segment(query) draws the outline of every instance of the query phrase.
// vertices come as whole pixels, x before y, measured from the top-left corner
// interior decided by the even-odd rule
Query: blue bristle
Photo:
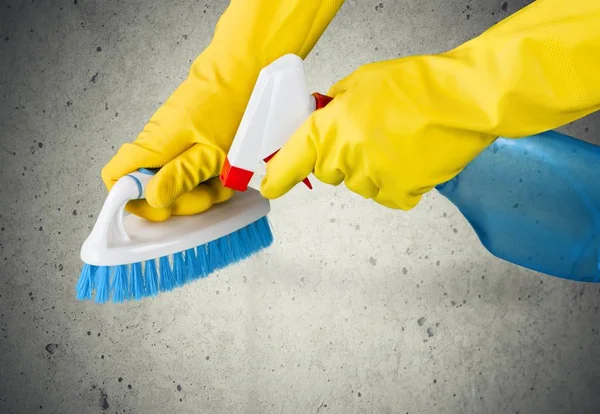
[[[236,232],[231,235],[231,243],[236,245],[235,249],[239,250],[240,260],[247,258],[255,248],[252,246],[250,234],[250,225],[243,228]]]
[[[131,290],[132,296],[135,300],[139,300],[144,297],[145,292],[144,289],[144,283],[142,269],[142,263],[138,262],[133,264],[132,263],[131,276],[132,274],[131,283]]]
[[[219,270],[225,267],[228,263],[227,244],[226,245],[227,241],[226,238],[221,238],[216,240],[216,243],[218,247],[218,249],[216,253],[218,253],[218,264],[219,266],[214,270]]]
[[[158,275],[154,259],[145,262],[145,273],[146,283],[145,296],[156,296],[158,293]]]
[[[208,249],[207,245],[198,246],[196,250],[197,264],[199,271],[198,277],[205,277],[209,275],[213,271],[211,265],[210,265]]]
[[[240,229],[240,231],[237,231],[229,235],[228,240],[230,248],[231,254],[231,260],[236,262],[241,260],[245,257],[244,252],[242,238],[243,233],[242,230],[244,229]]]
[[[77,300],[88,300],[92,298],[92,294],[94,287],[94,276],[97,266],[86,264],[84,265],[81,272],[80,277],[76,286],[76,296]]]
[[[184,258],[182,253],[175,253],[173,261],[173,272],[175,276],[175,286],[183,286],[186,282],[186,271]]]
[[[159,285],[160,291],[164,292],[172,290],[174,287],[174,280],[168,256],[163,256],[159,259],[160,271],[160,281]]]
[[[234,253],[231,246],[230,241],[230,234],[225,237],[219,239],[219,244],[221,256],[221,267],[225,267],[234,260]]]
[[[273,241],[273,235],[271,229],[270,224],[266,216],[256,221],[255,223],[254,229],[258,240],[260,240],[262,249],[271,245]]]
[[[195,249],[191,247],[191,249],[186,250],[185,256],[186,272],[186,280],[189,281],[195,280],[199,276],[199,272],[196,254]]]
[[[113,292],[113,302],[117,303],[121,303],[125,300],[129,299],[128,273],[128,267],[125,265],[119,265],[116,269],[116,273],[110,290]]]
[[[206,245],[207,253],[206,257],[207,261],[207,269],[206,274],[209,274],[221,268],[221,262],[220,264],[221,256],[219,246],[218,239],[210,242]]]
[[[113,292],[113,301],[118,303],[132,298],[137,300],[150,296],[157,296],[159,291],[166,292],[196,279],[204,277],[231,264],[245,259],[257,252],[273,244],[273,236],[268,218],[264,217],[247,226],[224,237],[185,251],[174,254],[172,269],[167,255],[159,259],[160,275],[160,281],[155,260],[146,260],[143,271],[141,262],[132,264],[130,271],[127,265],[115,266],[96,266],[85,263],[76,286],[76,296],[78,300],[92,299],[95,290],[95,302],[100,303],[108,302]],[[110,284],[113,268],[115,272],[114,280]]]
[[[100,266],[96,271],[95,284],[96,290],[95,303],[105,303],[108,301],[110,294],[110,274],[111,266]]]
[[[205,277],[210,271],[208,264],[208,259],[206,245],[201,245],[196,248],[195,252],[196,262],[195,260],[197,272],[196,278],[200,278]]]
[[[242,241],[242,247],[244,250],[244,254],[246,258],[255,252],[256,248],[257,242],[253,240],[253,230],[252,232],[253,225],[244,228],[240,234]]]
[[[257,250],[261,248],[262,244],[260,240],[256,238],[255,231],[256,224],[252,223],[244,228],[237,232],[236,236],[238,237],[239,241],[239,246],[242,251],[242,254],[244,258],[248,257]]]

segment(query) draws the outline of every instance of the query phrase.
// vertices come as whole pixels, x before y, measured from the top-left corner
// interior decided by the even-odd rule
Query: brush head
[[[163,222],[151,222],[134,215],[125,214],[124,207],[129,200],[144,198],[146,185],[154,173],[145,169],[121,178],[110,191],[92,231],[82,246],[81,258],[84,263],[76,288],[76,296],[79,301],[95,298],[96,303],[105,303],[112,297],[113,303],[153,296],[186,284],[248,257],[272,244],[273,238],[267,217],[271,204],[254,189],[241,193],[235,193],[231,199],[215,206],[203,213],[191,216],[174,216]]]
[[[122,178],[116,183],[106,200],[92,231],[81,248],[81,258],[84,263],[97,266],[115,266],[140,262],[169,255],[202,245],[226,236],[266,216],[270,210],[270,203],[256,190],[251,188],[243,193],[235,193],[231,199],[219,204],[200,214],[189,216],[174,216],[163,222],[151,222],[137,216],[125,214],[124,207],[129,200],[143,197],[146,183],[152,175],[148,173],[134,173]]]
[[[247,258],[272,244],[273,237],[267,217],[262,218],[226,236],[172,255],[130,264],[111,266],[84,265],[75,289],[77,300],[90,300],[95,297],[95,303],[104,303],[110,300],[117,303],[132,299],[137,300],[148,297],[154,297],[162,292],[166,292],[185,285],[198,279],[207,277],[212,273],[232,264]]]

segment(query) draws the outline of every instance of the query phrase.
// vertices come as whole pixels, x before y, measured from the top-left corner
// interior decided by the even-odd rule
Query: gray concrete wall
[[[271,205],[276,242],[270,250],[208,279],[151,300],[117,306],[75,302],[73,287],[80,271],[79,250],[107,194],[100,180],[100,170],[123,142],[133,139],[152,113],[186,75],[190,62],[207,44],[226,1],[0,1],[0,223],[0,413],[316,413],[596,413],[600,411],[599,286],[578,284],[530,272],[490,257],[456,209],[435,193],[427,195],[416,209],[407,213],[388,210],[351,194],[343,187],[333,188],[317,184],[313,193],[299,187]],[[407,55],[443,51],[471,38],[524,5],[521,1],[348,1],[306,62],[312,87],[321,91],[365,62]],[[600,144],[600,120],[596,115],[562,129],[580,138]]]

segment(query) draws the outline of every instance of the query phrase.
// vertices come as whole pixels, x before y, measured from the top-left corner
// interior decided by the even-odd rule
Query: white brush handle
[[[112,244],[117,244],[130,241],[131,240],[125,229],[124,223],[125,207],[128,202],[132,200],[141,199],[145,198],[145,194],[148,183],[153,176],[155,172],[145,169],[141,169],[120,178],[111,189],[106,199],[90,235],[84,244],[84,249],[88,246],[101,245],[108,248],[109,241],[110,239]]]
[[[139,169],[138,171],[128,174],[120,179],[119,181],[124,181],[129,183],[129,187],[132,180],[135,184],[138,191],[137,197],[128,199],[144,199],[147,185],[151,178],[154,176],[155,172],[147,169]]]

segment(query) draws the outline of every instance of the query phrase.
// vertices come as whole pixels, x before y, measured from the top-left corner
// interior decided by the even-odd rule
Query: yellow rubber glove
[[[102,179],[109,190],[120,177],[140,168],[162,168],[148,184],[147,199],[130,202],[127,207],[128,211],[152,221],[162,221],[173,215],[188,215],[202,212],[216,203],[224,201],[232,196],[232,191],[223,188],[218,178],[221,168],[238,126],[260,70],[284,54],[291,53],[306,57],[342,5],[343,0],[319,0],[315,1],[295,0],[232,0],[217,24],[214,36],[209,46],[193,63],[188,77],[156,112],[134,142],[124,144],[102,171]]]
[[[476,38],[451,51],[437,55],[417,56],[366,65],[334,86],[328,93],[335,98],[324,108],[316,111],[267,165],[267,173],[261,186],[262,195],[271,199],[283,195],[311,172],[321,181],[336,186],[343,181],[350,190],[390,208],[407,210],[416,206],[425,192],[452,178],[499,136],[515,138],[530,135],[561,126],[600,109],[600,0],[538,0],[498,24]]]

